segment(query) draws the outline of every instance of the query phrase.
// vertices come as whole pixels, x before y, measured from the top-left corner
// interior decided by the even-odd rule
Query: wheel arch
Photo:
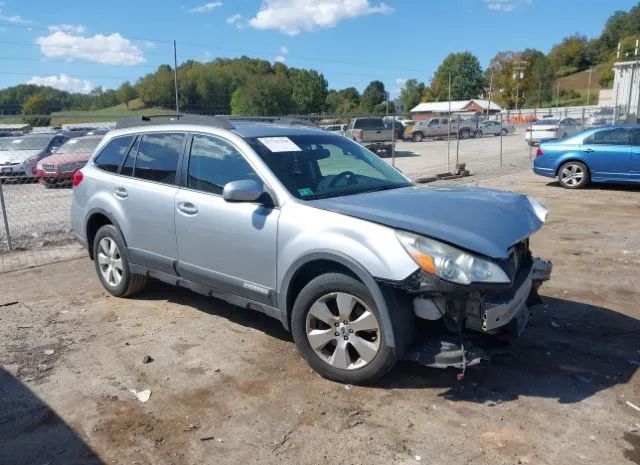
[[[316,277],[329,272],[342,272],[362,282],[367,288],[371,294],[381,315],[382,323],[386,329],[391,327],[392,331],[384,331],[386,344],[391,347],[395,347],[395,337],[394,332],[395,328],[393,324],[387,298],[383,290],[365,268],[356,261],[349,257],[335,252],[313,252],[297,260],[284,275],[278,298],[278,307],[281,313],[281,320],[286,329],[290,331],[291,314],[296,297],[306,284]]]
[[[570,162],[578,162],[586,166],[589,175],[591,175],[591,169],[588,163],[583,159],[577,156],[570,156],[564,159],[560,160],[559,159],[557,166],[555,170],[555,176],[557,177],[559,174],[561,167]]]
[[[126,240],[122,234],[122,231],[118,223],[110,213],[101,208],[92,208],[86,216],[85,225],[85,230],[86,244],[90,258],[94,260],[93,251],[93,243],[98,230],[103,226],[111,224],[119,231],[126,246]]]

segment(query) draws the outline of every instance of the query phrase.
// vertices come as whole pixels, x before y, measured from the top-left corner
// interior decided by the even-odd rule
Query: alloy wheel
[[[569,186],[575,187],[582,183],[584,178],[585,174],[584,170],[578,165],[574,164],[570,164],[563,168],[561,172],[561,178],[564,183]]]
[[[118,286],[122,280],[123,274],[123,267],[122,258],[118,247],[115,241],[110,237],[103,237],[99,242],[97,259],[102,276],[104,280],[109,286],[114,287]]]
[[[348,293],[340,292],[335,292],[323,296],[314,302],[306,315],[306,333],[308,342],[316,355],[326,363],[337,369],[352,370],[361,368],[369,364],[377,355],[381,346],[381,328],[376,314],[360,299]]]

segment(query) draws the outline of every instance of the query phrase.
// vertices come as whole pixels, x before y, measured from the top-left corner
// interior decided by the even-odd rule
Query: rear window
[[[186,136],[185,134],[175,134],[168,133],[164,134],[145,134],[142,138],[139,144],[135,160],[133,175],[136,178],[167,184],[175,184],[178,161],[183,150]]]
[[[602,130],[593,134],[583,141],[584,144],[602,145],[629,145],[629,134],[627,128],[615,128],[613,129]]]
[[[555,125],[559,124],[559,120],[557,119],[541,119],[543,120],[539,120],[534,123],[533,122],[533,126],[540,126],[551,125]]]
[[[385,129],[385,125],[382,118],[363,118],[355,120],[354,129]]]
[[[107,172],[116,173],[130,146],[134,139],[134,136],[125,136],[123,137],[119,137],[112,140],[104,147],[94,161],[96,167]]]

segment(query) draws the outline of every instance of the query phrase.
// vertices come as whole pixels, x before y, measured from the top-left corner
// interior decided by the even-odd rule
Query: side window
[[[601,145],[629,145],[628,134],[628,130],[624,128],[616,128],[612,129],[599,131],[584,140],[584,144]]]
[[[633,129],[630,129],[630,144],[636,146],[640,146],[640,129],[635,128],[631,128]]]
[[[167,184],[175,184],[178,161],[183,149],[185,138],[185,134],[176,134],[166,133],[164,134],[146,134],[142,136],[137,150],[133,175],[136,178]]]
[[[134,139],[134,136],[126,136],[112,139],[101,151],[96,158],[94,163],[96,167],[107,172],[116,173],[129,147]]]
[[[126,176],[133,176],[133,172],[136,158],[137,144],[139,144],[139,139],[138,142],[134,142],[134,144],[132,148],[129,152],[121,169],[120,174]]]
[[[234,181],[251,179],[260,180],[243,156],[230,144],[216,137],[201,135],[194,135],[190,151],[187,185],[187,188],[217,194],[222,194],[224,186],[228,183]]]

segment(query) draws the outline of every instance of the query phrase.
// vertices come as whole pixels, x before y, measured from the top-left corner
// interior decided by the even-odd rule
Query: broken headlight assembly
[[[547,218],[548,212],[546,208],[541,202],[536,199],[532,197],[527,197],[532,208],[534,212],[538,218],[542,223],[545,223]]]
[[[459,284],[466,285],[473,283],[510,283],[511,281],[507,275],[496,263],[463,251],[444,243],[422,236],[403,231],[396,231],[397,236],[404,248],[417,264],[426,272],[448,281]]]

